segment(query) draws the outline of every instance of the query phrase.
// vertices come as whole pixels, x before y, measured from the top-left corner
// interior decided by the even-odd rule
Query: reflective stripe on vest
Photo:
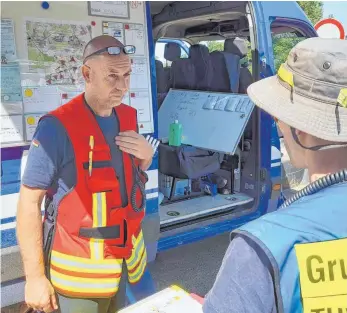
[[[101,192],[103,193],[99,193],[93,194],[93,227],[102,227],[106,226],[107,211],[106,210],[106,196],[105,192]],[[104,240],[91,238],[90,241],[91,259],[99,260],[103,259],[104,249]]]
[[[134,283],[138,282],[141,278],[145,270],[147,262],[147,255],[142,231],[141,230],[138,236],[134,241],[134,246],[132,254],[130,258],[126,259],[126,262],[128,270],[128,275],[129,281],[130,283]]]

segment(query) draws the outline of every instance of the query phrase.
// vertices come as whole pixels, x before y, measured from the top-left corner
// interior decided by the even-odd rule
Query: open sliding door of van
[[[274,75],[277,71],[280,65],[284,63],[290,50],[299,42],[310,37],[316,37],[317,33],[299,5],[294,1],[276,2],[250,2],[248,7],[249,19],[253,17],[253,22],[257,26],[249,29],[255,29],[254,38],[255,47],[253,57],[258,63],[256,76],[260,79]],[[272,193],[267,212],[275,211],[283,200],[282,188],[289,188],[297,183],[298,176],[294,173],[302,174],[302,170],[292,170],[296,172],[291,174],[284,170],[292,167],[289,158],[283,148],[278,135],[276,124],[266,112],[261,112],[262,128],[262,132],[266,132],[265,127],[272,130],[271,141],[271,169]],[[262,149],[262,153],[266,153],[267,149]],[[267,165],[262,162],[262,168]]]
[[[258,217],[267,212],[272,187],[271,176],[271,144],[273,135],[271,118],[253,106],[244,89],[235,87],[240,80],[240,67],[252,77],[249,82],[259,79],[259,64],[255,60],[245,67],[241,60],[247,55],[239,56],[233,49],[233,40],[237,38],[247,42],[248,49],[257,50],[255,17],[251,12],[253,8],[245,1],[191,2],[151,3],[153,32],[157,75],[157,96],[159,105],[158,120],[158,135],[161,142],[159,149],[159,189],[163,199],[159,207],[161,237],[158,247],[160,251],[232,230]],[[176,118],[183,127],[182,145],[178,149],[167,144],[170,125]],[[203,45],[209,41],[215,41],[219,51],[208,49]],[[211,192],[210,186],[207,182],[218,187],[217,192]],[[280,163],[278,154],[276,163]]]

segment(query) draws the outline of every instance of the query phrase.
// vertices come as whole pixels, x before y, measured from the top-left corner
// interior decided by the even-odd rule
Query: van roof
[[[178,1],[174,2],[168,1],[160,1],[158,2],[150,2],[153,25],[153,31],[155,39],[162,38],[177,38],[184,39],[192,43],[204,40],[219,40],[231,37],[247,37],[249,33],[247,19],[245,15],[247,1],[220,1],[216,2],[194,1]]]

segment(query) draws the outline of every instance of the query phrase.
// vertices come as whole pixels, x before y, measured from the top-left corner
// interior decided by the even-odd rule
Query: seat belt
[[[240,68],[240,57],[236,55],[227,52],[223,52],[223,54],[227,68],[229,78],[230,86],[230,90],[234,93],[238,93],[239,91]]]

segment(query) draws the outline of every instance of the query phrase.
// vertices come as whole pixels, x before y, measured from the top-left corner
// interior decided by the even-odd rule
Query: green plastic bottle
[[[171,124],[170,123],[169,138],[169,145],[172,146],[181,146],[182,130],[182,124],[179,123],[178,120],[175,120],[175,122]]]

